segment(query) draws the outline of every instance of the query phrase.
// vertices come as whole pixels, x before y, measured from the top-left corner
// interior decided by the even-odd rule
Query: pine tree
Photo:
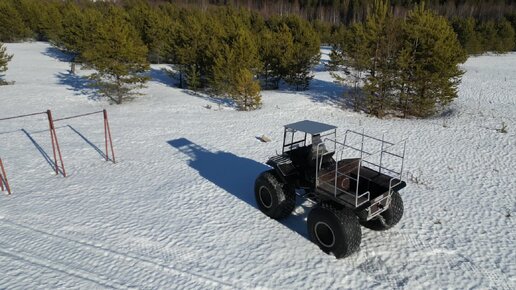
[[[497,37],[498,41],[496,46],[495,51],[499,53],[503,53],[511,51],[515,48],[515,32],[510,22],[505,19],[501,19],[497,24]]]
[[[278,89],[280,80],[287,75],[288,63],[293,57],[294,40],[291,32],[287,25],[284,24],[277,27],[277,30],[271,30],[266,28],[261,32],[259,44],[260,45],[259,54],[260,59],[263,64],[263,69],[260,76],[264,81],[265,88],[270,89]]]
[[[169,28],[165,37],[164,58],[167,62],[174,64],[173,67],[179,72],[179,88],[187,87],[187,79],[194,79],[196,82],[199,75],[199,88],[203,86],[202,77],[206,71],[206,67],[204,67],[205,53],[204,47],[207,47],[208,35],[205,30],[212,28],[203,22],[207,20],[196,11],[189,13],[183,9],[178,18],[178,22]],[[189,75],[192,71],[193,66],[195,66],[195,75],[190,77]]]
[[[62,4],[51,2],[50,3],[46,3],[45,8],[42,14],[42,18],[38,26],[38,38],[45,41],[49,41],[53,42],[57,41],[59,37],[62,33],[64,29],[62,21],[63,16],[61,13]]]
[[[13,56],[8,54],[7,55],[6,48],[1,42],[0,45],[0,85],[4,85],[8,83],[3,79],[4,77],[4,72],[6,72],[8,68],[8,62],[11,61],[11,60]]]
[[[481,23],[478,27],[478,34],[481,38],[483,46],[484,51],[490,51],[498,53],[505,53],[514,49],[515,37],[515,32],[510,22],[505,19],[502,19],[498,21],[489,20]]]
[[[42,13],[44,9],[39,1],[25,0],[15,0],[14,3],[15,8],[18,12],[19,16],[26,26],[31,32],[36,33],[38,29],[38,25],[41,18]]]
[[[456,35],[447,20],[425,9],[423,5],[418,6],[409,15],[405,21],[393,17],[390,11],[388,2],[376,0],[373,11],[364,24],[355,24],[337,41],[331,54],[330,68],[343,72],[345,76],[333,73],[338,80],[347,81],[350,75],[356,86],[362,81],[366,108],[370,114],[381,117],[387,113],[401,111],[404,116],[414,115],[423,117],[431,115],[439,108],[448,104],[457,96],[457,88],[462,72],[457,65],[466,60],[466,55],[457,39]]]
[[[482,47],[484,52],[489,51],[496,51],[497,43],[498,41],[496,37],[497,35],[497,31],[496,24],[493,20],[490,20],[482,22],[477,26],[477,32],[482,44]]]
[[[53,25],[50,29],[59,27],[61,19],[60,15],[55,13],[56,11],[51,11],[49,10],[54,9],[57,3],[50,0],[43,1],[25,0],[15,0],[15,6],[22,20],[31,32],[31,36],[38,40],[48,40],[46,33],[49,31],[44,29],[49,28],[49,24]]]
[[[132,24],[138,31],[141,38],[148,48],[149,52],[149,61],[159,63],[161,62],[165,51],[166,37],[170,34],[169,31],[173,24],[171,19],[159,9],[152,8],[147,2],[143,2],[128,9],[128,13]]]
[[[196,15],[196,17],[202,17],[197,21],[201,24],[200,37],[194,40],[196,50],[192,60],[198,70],[201,77],[201,87],[207,87],[215,93],[225,94],[229,90],[219,87],[224,84],[216,79],[224,81],[223,75],[230,75],[224,73],[224,68],[220,69],[222,65],[231,63],[231,60],[238,58],[232,49],[236,34],[235,30],[230,32],[223,22],[214,14],[203,12]],[[187,52],[190,46],[186,42],[184,46]],[[228,59],[223,58],[226,53],[228,54]],[[187,79],[191,79],[191,76],[186,75]],[[229,71],[235,67],[227,68]]]
[[[58,37],[54,42],[55,45],[73,55],[73,62],[80,61],[81,55],[96,39],[96,31],[98,27],[98,23],[103,19],[103,15],[99,11],[89,8],[81,9],[78,5],[68,2],[63,9],[63,20],[62,22],[63,28]]]
[[[328,22],[324,22],[319,20],[315,20],[311,23],[313,28],[319,36],[321,40],[322,43],[327,44],[333,42],[332,35],[332,25]]]
[[[330,59],[328,66],[330,73],[339,83],[344,84],[351,83],[352,90],[345,90],[344,94],[349,95],[353,102],[354,111],[359,111],[362,107],[362,91],[360,84],[365,81],[365,75],[370,58],[365,52],[368,48],[368,44],[365,37],[364,26],[361,24],[354,24],[349,29],[345,30],[341,27],[338,32],[334,35],[334,44],[330,55]]]
[[[188,89],[193,90],[197,90],[202,87],[201,86],[201,79],[200,70],[198,69],[196,64],[190,64],[185,70],[186,80],[188,88]]]
[[[516,32],[516,13],[511,13],[513,14],[507,14],[506,17],[507,19],[510,23],[514,31]],[[515,39],[514,47],[516,47],[516,36]]]
[[[0,1],[0,41],[5,42],[10,42],[22,40],[31,36],[31,31],[27,28],[20,15],[11,1]]]
[[[483,52],[482,44],[479,38],[478,34],[476,30],[476,20],[470,17],[468,18],[457,18],[452,19],[453,30],[457,33],[458,39],[464,49],[470,54],[479,54]]]
[[[425,117],[434,113],[437,109],[450,103],[457,95],[457,87],[460,82],[460,78],[463,73],[457,65],[466,60],[466,55],[459,42],[456,35],[447,20],[424,8],[424,5],[418,5],[408,16],[406,22],[403,26],[403,46],[398,61],[400,68],[400,77],[398,81],[398,87],[401,93],[399,105],[405,116],[410,115]]]
[[[224,43],[220,46],[220,50],[215,52],[214,62],[209,76],[210,86],[216,94],[223,95],[234,95],[236,79],[243,70],[255,71],[256,73],[261,67],[261,63],[259,62],[257,45],[249,30],[241,26],[233,35],[229,35]]]
[[[320,58],[320,40],[318,36],[309,24],[309,23],[296,16],[290,16],[282,18],[281,23],[285,23],[289,28],[292,34],[293,40],[293,44],[292,53],[289,58],[285,67],[284,80],[290,85],[294,86],[298,90],[303,90],[308,89],[310,81],[313,77],[311,70],[313,66],[317,64]]]
[[[254,80],[253,76],[250,70],[246,69],[242,69],[236,77],[234,89],[232,93],[232,96],[238,106],[239,110],[248,111],[257,109],[261,106],[262,102],[261,103],[260,86],[258,81]]]
[[[372,114],[378,117],[384,116],[392,107],[396,97],[394,87],[394,83],[398,73],[397,69],[396,56],[398,52],[399,43],[400,24],[393,16],[390,10],[388,1],[383,1],[379,0],[375,1],[373,13],[367,19],[364,25],[364,37],[366,45],[366,49],[362,52],[367,60],[366,67],[368,75],[365,80],[364,91],[366,96],[365,103],[367,110]]]
[[[119,8],[112,6],[109,9],[105,18],[98,26],[94,36],[95,41],[89,44],[85,49],[82,56],[86,64],[98,71],[90,76],[99,89],[100,93],[113,101],[117,104],[121,104],[123,101],[131,98],[135,95],[134,90],[143,87],[148,78],[142,74],[149,69],[149,65],[147,61],[147,49],[139,37],[137,33],[127,21],[127,16],[124,11]]]

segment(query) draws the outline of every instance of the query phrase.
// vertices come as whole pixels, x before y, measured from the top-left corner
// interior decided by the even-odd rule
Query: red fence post
[[[1,169],[0,174],[0,190],[3,191],[4,191],[4,179],[3,175],[4,176],[2,172],[4,172],[3,168],[3,164],[1,158],[0,161],[0,171]]]
[[[64,167],[64,163],[62,157],[56,133],[51,111],[47,109],[47,115],[49,123],[49,126],[52,144],[54,158],[54,162],[56,175],[60,174],[59,173],[59,169],[57,161],[57,156],[58,156],[61,164],[62,172],[63,176],[66,177],[66,172]],[[55,154],[57,150],[58,155]]]
[[[9,195],[11,194],[11,190],[8,181],[3,164],[2,160],[0,158],[0,171],[1,169],[0,176],[0,180],[1,190],[4,191],[4,184],[5,182],[5,186]]]
[[[112,137],[111,135],[109,123],[108,118],[107,112],[104,108],[103,113],[104,119],[105,139],[106,157],[106,161],[109,161],[108,142],[109,141],[112,157],[112,162],[115,163],[116,163],[114,150],[113,149]]]

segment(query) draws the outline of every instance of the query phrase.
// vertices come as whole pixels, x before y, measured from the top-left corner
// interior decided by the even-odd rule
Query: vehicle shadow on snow
[[[185,138],[178,139],[167,141],[167,143],[189,157],[188,165],[192,168],[198,171],[201,176],[253,207],[258,211],[258,208],[254,198],[254,180],[261,172],[272,169],[266,165],[248,158],[240,157],[229,152],[218,151],[213,152]],[[296,213],[281,221],[282,224],[304,237],[308,239],[308,234],[306,228],[306,211],[300,214]]]

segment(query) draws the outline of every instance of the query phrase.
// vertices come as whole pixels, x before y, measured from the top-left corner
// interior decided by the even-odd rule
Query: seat
[[[307,159],[309,166],[313,168],[314,167],[316,166],[317,158],[319,155],[319,161],[322,169],[323,168],[324,168],[331,164],[333,164],[334,166],[333,159],[334,151],[329,152],[323,143],[321,146],[314,145],[312,144],[311,150],[308,152]]]

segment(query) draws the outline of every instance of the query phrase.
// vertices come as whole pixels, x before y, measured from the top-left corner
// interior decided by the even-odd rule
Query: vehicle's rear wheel
[[[369,221],[361,222],[363,226],[372,230],[379,231],[384,231],[389,229],[396,225],[401,219],[403,215],[404,209],[403,202],[401,196],[398,192],[394,192],[391,196],[391,202],[389,208],[373,219]]]
[[[281,182],[274,174],[274,170],[270,170],[260,174],[255,182],[255,198],[259,209],[268,216],[274,219],[279,219],[284,218],[291,214],[291,213],[295,207],[295,197],[296,197],[294,189],[289,187]]]
[[[311,240],[321,248],[325,253],[331,253],[337,258],[344,258],[349,256],[360,249],[361,237],[361,228],[357,216],[351,210],[345,209],[338,210],[327,204],[323,204],[312,209],[308,216],[307,225],[308,223],[308,232]]]

